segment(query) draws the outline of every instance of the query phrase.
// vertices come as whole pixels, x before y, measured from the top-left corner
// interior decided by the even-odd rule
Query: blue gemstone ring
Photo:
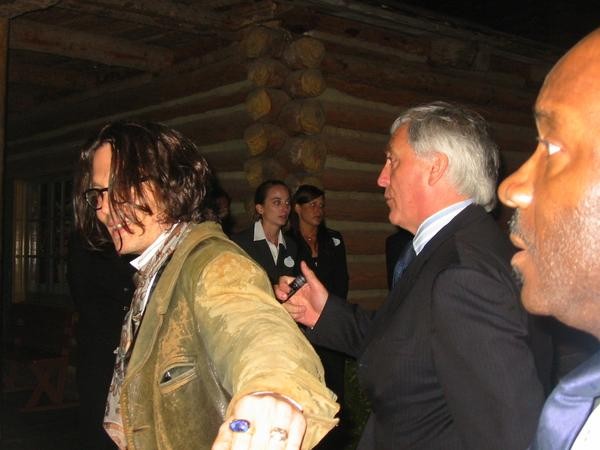
[[[250,422],[246,420],[242,419],[235,419],[230,422],[229,427],[232,432],[242,433],[246,433],[250,428]]]

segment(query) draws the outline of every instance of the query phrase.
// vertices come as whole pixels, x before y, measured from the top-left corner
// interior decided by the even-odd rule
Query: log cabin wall
[[[177,129],[194,140],[217,173],[230,197],[237,230],[250,224],[254,188],[265,179],[275,177],[285,179],[293,189],[304,182],[320,185],[327,191],[327,225],[342,232],[347,245],[350,280],[349,300],[375,309],[387,295],[384,252],[384,239],[395,230],[386,219],[388,210],[376,181],[384,158],[383,154],[391,122],[404,108],[435,100],[456,101],[478,110],[490,123],[492,132],[501,149],[505,173],[511,172],[528,156],[536,137],[530,109],[545,74],[559,53],[510,36],[416,18],[363,5],[359,8],[331,8],[297,7],[269,24],[248,26],[237,43],[198,57],[196,68],[176,67],[157,75],[147,75],[55,103],[8,121],[7,173],[11,179],[66,171],[85,138],[107,121],[126,118],[160,121]],[[506,221],[506,212],[498,220]]]

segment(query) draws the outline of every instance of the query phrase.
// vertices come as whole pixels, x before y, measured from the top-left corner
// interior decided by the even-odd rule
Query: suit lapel
[[[366,337],[363,344],[363,351],[373,339],[376,336],[384,333],[392,317],[408,296],[411,290],[415,285],[421,273],[429,259],[433,256],[443,243],[454,236],[458,231],[466,226],[482,214],[486,214],[480,206],[474,205],[469,205],[435,235],[425,246],[406,269],[396,286],[389,293],[386,301],[378,311]]]

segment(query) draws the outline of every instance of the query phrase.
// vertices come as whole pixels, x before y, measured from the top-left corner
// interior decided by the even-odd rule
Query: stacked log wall
[[[385,297],[386,289],[384,249],[386,237],[395,231],[388,221],[388,209],[383,198],[383,190],[377,186],[377,177],[383,164],[390,124],[406,108],[431,101],[442,100],[460,103],[477,111],[488,121],[491,134],[500,149],[503,166],[501,176],[510,173],[526,159],[534,147],[536,134],[531,109],[544,76],[557,55],[551,52],[537,52],[504,36],[497,39],[475,33],[450,31],[438,28],[374,27],[362,22],[331,16],[321,16],[306,34],[323,42],[326,52],[321,67],[327,88],[319,97],[325,113],[325,125],[321,134],[329,152],[322,175],[323,186],[326,190],[328,224],[342,232],[346,240],[350,273],[349,301],[376,308]],[[499,221],[504,225],[511,212],[501,208],[498,212]]]
[[[320,178],[327,156],[327,149],[321,135],[326,117],[321,103],[318,99],[325,89],[325,82],[320,67],[324,54],[324,46],[319,40],[305,36],[297,36],[278,27],[257,26],[248,30],[241,45],[247,59],[248,79],[256,86],[246,99],[247,112],[253,121],[244,132],[248,153],[244,167],[248,183],[255,188],[270,177],[284,180],[293,191],[302,183],[309,182],[321,185]],[[253,216],[254,206],[248,197],[248,217]]]
[[[501,150],[505,174],[513,171],[529,154],[535,144],[535,130],[530,111],[543,77],[559,55],[507,36],[464,30],[395,15],[374,22],[373,14],[354,14],[351,18],[311,11],[304,13],[312,27],[301,34],[283,22],[273,27],[250,27],[239,44],[216,52],[201,68],[157,77],[146,77],[52,105],[31,114],[8,121],[7,170],[8,177],[29,177],[71,167],[75,154],[87,136],[109,120],[129,118],[160,121],[172,126],[193,139],[216,171],[233,200],[232,207],[237,230],[251,223],[253,190],[264,178],[281,177],[294,189],[303,181],[322,186],[326,190],[328,226],[342,232],[346,242],[350,275],[349,300],[375,309],[386,296],[384,239],[395,230],[388,222],[388,210],[376,180],[382,165],[389,127],[397,115],[407,107],[435,100],[459,102],[480,112],[489,121],[491,131]],[[507,211],[501,211],[501,220],[506,220]]]
[[[117,120],[144,120],[161,122],[178,130],[195,142],[217,175],[232,199],[231,207],[235,223],[245,227],[247,223],[244,200],[252,189],[247,183],[243,168],[247,152],[243,136],[244,130],[252,122],[246,110],[245,101],[254,84],[247,80],[245,61],[237,48],[236,53],[228,50],[224,58],[204,65],[199,69],[148,80],[144,78],[131,83],[115,85],[112,89],[106,89],[51,105],[47,109],[19,118],[14,118],[7,128],[12,131],[8,141],[10,152],[7,162],[11,178],[29,178],[56,173],[66,174],[73,168],[78,151],[88,138],[107,122]]]

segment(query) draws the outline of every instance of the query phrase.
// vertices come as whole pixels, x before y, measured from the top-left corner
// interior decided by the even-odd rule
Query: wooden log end
[[[249,93],[246,99],[246,108],[250,117],[254,120],[269,120],[278,116],[283,107],[290,99],[288,95],[283,91],[277,89],[263,88],[258,88]]]
[[[321,105],[320,101],[312,99],[294,100],[284,105],[278,118],[278,124],[291,134],[304,134],[313,135],[318,134],[322,131],[326,118],[325,113]]]
[[[284,84],[284,88],[292,98],[316,97],[323,93],[326,87],[326,83],[321,71],[318,69],[306,69],[304,70],[294,71],[287,77]]]
[[[282,164],[293,172],[305,172],[311,174],[320,173],[324,166],[327,154],[327,149],[325,143],[319,137],[311,136],[290,138],[281,150],[277,154],[278,159]]]
[[[281,56],[289,40],[288,34],[283,30],[262,26],[257,26],[250,29],[243,38],[240,46],[243,53],[247,58],[256,58],[269,55],[276,57]]]
[[[312,68],[319,68],[325,54],[325,48],[322,42],[314,38],[305,36],[293,42],[287,47],[283,53],[283,59],[288,66],[293,69]]]
[[[250,156],[257,156],[263,154],[275,152],[282,148],[288,137],[286,133],[278,126],[266,123],[255,123],[248,127],[244,133],[244,140],[247,146],[248,152]]]
[[[256,188],[264,181],[270,179],[285,179],[288,173],[288,172],[280,163],[269,157],[255,157],[246,161],[244,168],[247,181],[252,188]]]
[[[253,82],[256,86],[265,87],[281,87],[289,75],[289,69],[281,62],[272,58],[263,57],[255,60],[248,64],[248,79]]]

